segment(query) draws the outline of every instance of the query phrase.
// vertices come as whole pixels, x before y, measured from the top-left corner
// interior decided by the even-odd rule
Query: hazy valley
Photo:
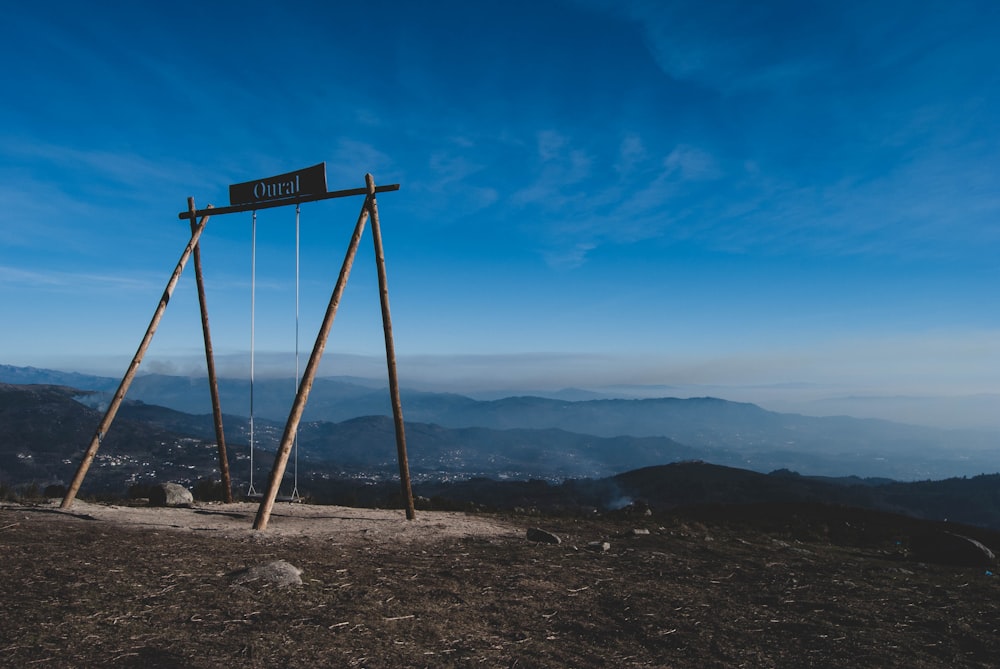
[[[866,506],[1000,527],[999,462],[993,434],[983,431],[944,430],[847,417],[817,418],[766,411],[754,405],[711,398],[571,401],[526,396],[481,401],[458,395],[404,392],[403,401],[410,466],[417,494],[451,505],[474,504],[492,507],[609,508],[638,500],[663,507],[708,503],[813,502]],[[218,480],[218,464],[206,380],[145,374],[138,377],[85,482],[84,492],[122,494],[130,488],[167,479],[193,486]],[[300,432],[297,462],[286,471],[285,486],[289,492],[297,475],[300,491],[319,501],[353,504],[387,504],[397,493],[394,436],[387,391],[350,379],[318,379]],[[0,384],[0,482],[9,485],[60,485],[70,480],[117,380],[25,368],[1,367]],[[291,381],[255,383],[255,440],[253,476],[259,486],[266,480],[288,408]],[[224,421],[230,467],[237,492],[247,489],[251,475],[247,416],[227,412]],[[246,382],[226,380],[221,383],[223,410],[247,405],[249,388]]]

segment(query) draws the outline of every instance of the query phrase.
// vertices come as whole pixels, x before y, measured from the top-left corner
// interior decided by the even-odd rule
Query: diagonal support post
[[[191,236],[169,280],[143,338],[103,418],[98,427],[70,485],[61,504],[62,509],[70,508],[101,444],[111,425],[147,351],[185,266],[198,243],[209,217],[207,213],[192,230]]]
[[[279,489],[302,414],[317,373],[320,361],[349,276],[353,265],[364,229],[369,215],[368,200],[375,195],[369,194],[363,204],[338,277],[311,354],[301,380],[288,418],[263,497],[253,524],[253,529],[258,530],[266,529]]]

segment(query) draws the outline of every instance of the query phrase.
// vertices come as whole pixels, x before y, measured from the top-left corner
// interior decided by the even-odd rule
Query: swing
[[[293,443],[297,442],[298,428],[333,322],[367,220],[370,216],[386,346],[390,398],[392,403],[401,488],[408,520],[414,520],[415,514],[409,472],[385,276],[385,265],[375,194],[399,190],[399,184],[376,186],[371,174],[365,174],[365,187],[330,191],[326,187],[325,162],[305,169],[230,186],[230,206],[197,210],[192,196],[188,198],[188,209],[179,213],[178,218],[191,221],[191,236],[173,271],[140,344],[85,452],[61,504],[60,509],[70,508],[106,434],[116,415],[147,351],[185,266],[192,255],[197,258],[198,243],[209,217],[227,214],[342,197],[365,196],[352,237],[308,362],[303,372],[275,458],[271,476],[253,524],[253,529],[260,531],[266,529]],[[206,302],[199,296],[205,340],[205,346],[220,458],[220,470],[226,480],[229,471],[227,462],[211,345],[208,332]],[[251,427],[253,422],[252,394],[254,333],[251,326]],[[253,239],[253,270],[255,274],[256,243]],[[251,439],[251,459],[253,455],[253,439]],[[254,214],[254,237],[257,222]],[[251,288],[255,293],[255,276]],[[251,478],[250,491],[255,492]],[[196,261],[196,274],[201,274]],[[296,456],[296,486],[297,492],[297,460]]]
[[[249,421],[248,425],[249,441],[249,484],[246,496],[247,500],[260,500],[263,496],[256,491],[254,484],[254,456],[255,446],[254,413],[255,340],[255,312],[256,244],[257,213],[255,209],[252,213],[251,236],[251,310],[249,396]],[[295,367],[295,390],[300,382],[300,350],[299,346],[300,300],[300,204],[297,202],[295,221],[295,345],[294,349]],[[290,496],[278,496],[277,501],[302,502],[298,487],[298,427],[296,426],[293,444],[293,488]]]

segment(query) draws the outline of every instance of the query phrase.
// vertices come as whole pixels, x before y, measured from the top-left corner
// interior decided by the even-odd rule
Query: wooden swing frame
[[[415,514],[408,462],[389,305],[384,253],[375,193],[399,191],[399,184],[376,186],[371,174],[365,174],[366,187],[327,192],[325,185],[325,163],[299,172],[322,169],[322,185],[311,191],[235,204],[227,207],[196,209],[193,196],[188,198],[188,210],[178,214],[178,219],[190,221],[191,236],[167,284],[144,336],[85,453],[61,504],[61,509],[68,509],[72,504],[106,433],[109,429],[146,353],[187,261],[193,254],[219,458],[220,472],[227,502],[232,502],[232,492],[222,419],[201,264],[200,237],[210,217],[336,198],[365,195],[364,201],[310,357],[303,373],[253,526],[255,530],[266,530],[306,403],[317,373],[320,361],[367,222],[370,216],[375,250],[391,400],[392,404],[401,487],[407,520],[415,519]],[[290,175],[280,175],[253,183],[278,182]],[[237,186],[231,186],[231,200]]]

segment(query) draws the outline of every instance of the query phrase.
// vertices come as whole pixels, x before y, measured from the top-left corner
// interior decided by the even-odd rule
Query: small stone
[[[561,544],[561,538],[550,532],[537,528],[529,528],[527,531],[527,540],[535,542],[553,544]]]
[[[650,531],[647,529],[636,528],[631,530],[630,534],[633,536],[649,535]]]
[[[595,541],[587,544],[587,549],[596,552],[606,552],[610,550],[611,546],[609,542],[603,541]]]

